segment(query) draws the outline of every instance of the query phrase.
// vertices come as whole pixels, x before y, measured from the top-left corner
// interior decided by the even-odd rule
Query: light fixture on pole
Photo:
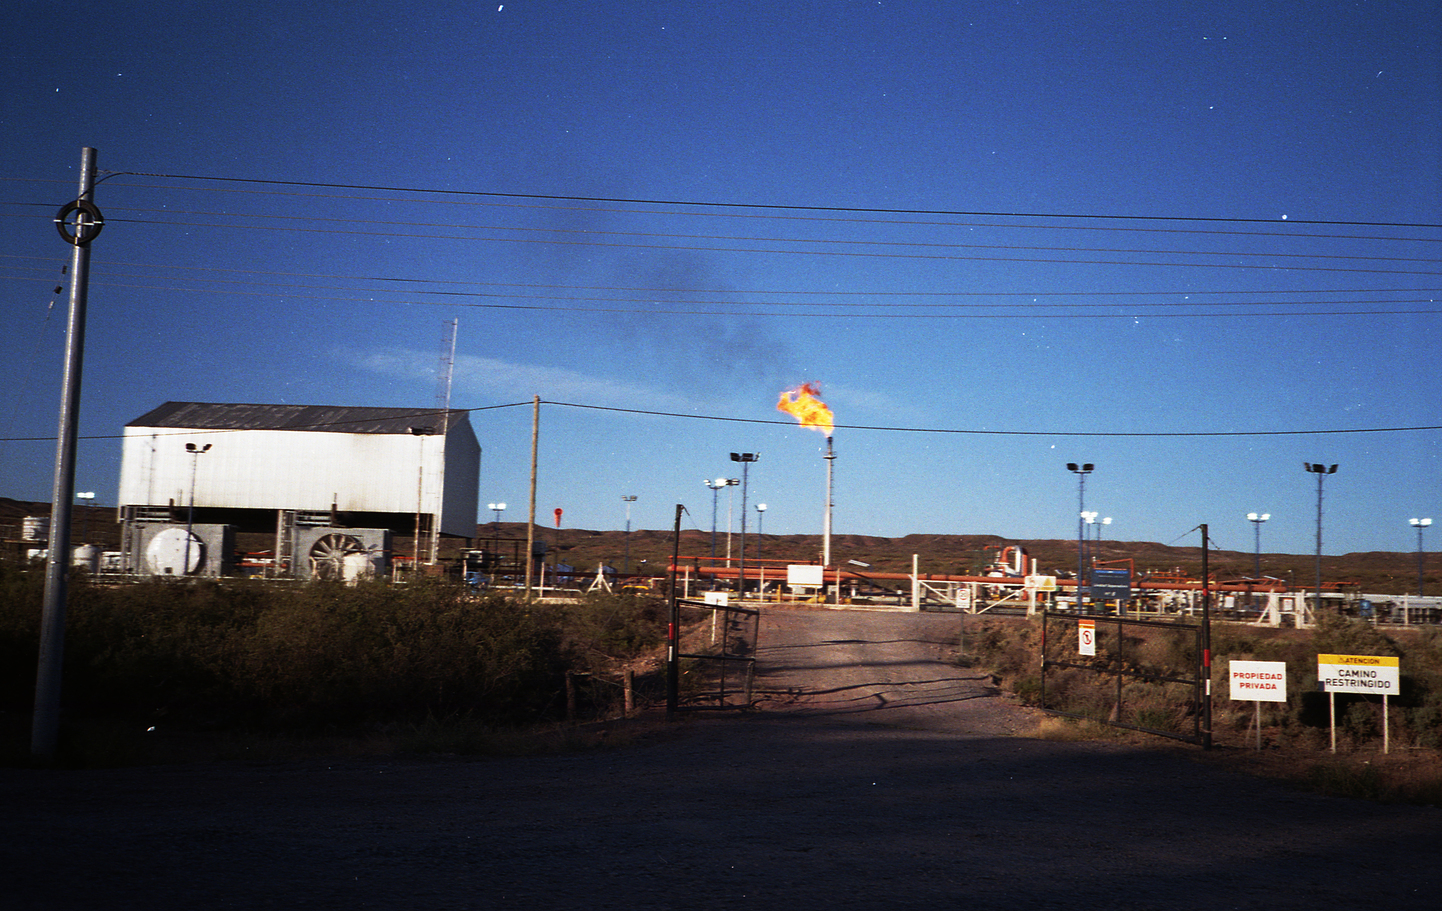
[[[1417,529],[1418,573],[1418,594],[1420,598],[1423,594],[1424,562],[1423,537],[1423,530],[1432,524],[1432,518],[1413,518],[1409,520],[1411,525]]]
[[[1076,608],[1078,612],[1082,612],[1083,600],[1084,570],[1086,557],[1085,549],[1084,490],[1086,476],[1094,470],[1094,463],[1067,463],[1067,469],[1077,475],[1079,480],[1078,558],[1078,569],[1076,581]]]
[[[208,443],[201,446],[188,442],[185,449],[192,457],[192,475],[190,488],[187,521],[185,554],[181,572],[187,575],[190,571],[190,561],[194,508],[196,480],[198,465],[198,457],[211,449],[212,445]]]
[[[728,504],[726,546],[726,565],[730,567],[732,556],[732,532],[734,525],[734,491],[728,489]],[[741,485],[741,479],[729,478],[720,480],[729,488]]]
[[[1270,513],[1247,513],[1247,518],[1254,526],[1254,578],[1260,578],[1261,574],[1260,567],[1260,531],[1261,525],[1270,519]]]
[[[728,486],[728,480],[724,478],[719,478],[714,480],[704,479],[703,484],[713,492],[713,516],[711,538],[711,560],[714,565],[716,557],[717,539],[717,505],[719,490],[724,487]]]
[[[742,488],[741,521],[741,538],[740,557],[738,577],[738,600],[744,600],[745,590],[745,562],[747,487],[749,476],[749,464],[759,460],[759,453],[738,453],[734,452],[730,454],[731,460],[742,464],[743,469]]]
[[[436,433],[435,428],[428,426],[409,426],[407,431],[418,438],[418,446],[417,503],[412,560],[412,573],[417,572],[421,564],[420,557],[421,537],[423,532],[422,519],[424,508],[425,450],[425,437]]]
[[[87,543],[89,510],[83,510],[82,527],[82,533],[81,537],[82,543]],[[94,491],[81,491],[74,494],[75,498],[79,500],[92,501],[96,496]]]
[[[623,495],[622,499],[626,506],[625,535],[625,556],[623,570],[625,574],[629,575],[629,539],[631,527],[631,504],[637,500],[637,497],[633,495]]]
[[[764,514],[768,507],[766,503],[757,503],[755,507],[758,514],[758,538],[757,553],[758,561],[761,557],[762,547],[762,540],[764,524]]]
[[[496,555],[493,559],[498,559],[499,551],[499,527],[501,520],[501,515],[506,509],[508,505],[504,502],[493,502],[488,504],[487,508],[494,512],[495,516],[495,527],[493,530],[493,545]]]
[[[1336,473],[1338,464],[1327,465],[1316,463],[1304,462],[1305,471],[1317,474],[1317,519],[1316,542],[1315,571],[1315,597],[1314,610],[1320,610],[1321,604],[1321,565],[1322,543],[1323,513],[1323,483],[1325,476]]]

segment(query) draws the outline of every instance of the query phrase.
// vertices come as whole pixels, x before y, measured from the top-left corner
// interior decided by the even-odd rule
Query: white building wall
[[[475,535],[480,452],[467,421],[455,422],[448,437],[274,430],[195,431],[126,427],[123,444],[120,495],[121,505],[189,505],[193,470],[195,507],[263,509],[330,510],[333,505],[342,512],[427,513],[440,516],[442,532],[470,537]],[[194,457],[185,444],[211,445],[211,450]]]

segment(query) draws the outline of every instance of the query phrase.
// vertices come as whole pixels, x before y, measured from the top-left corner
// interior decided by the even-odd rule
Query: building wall
[[[195,507],[204,508],[330,510],[333,506],[342,512],[427,513],[439,516],[442,532],[473,537],[476,524],[480,450],[468,420],[453,421],[447,437],[392,434],[270,430],[187,431],[171,428],[126,427],[123,444],[120,492],[120,505],[189,505],[193,470]],[[195,457],[186,450],[186,443],[211,444],[210,450]]]

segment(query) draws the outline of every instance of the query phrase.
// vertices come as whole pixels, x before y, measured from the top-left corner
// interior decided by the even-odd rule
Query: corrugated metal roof
[[[464,422],[468,412],[456,409],[449,410],[449,422],[445,410],[346,406],[169,402],[129,422],[126,426],[204,430],[274,430],[369,434],[410,434],[413,428],[426,428],[438,434],[445,425],[453,427]]]

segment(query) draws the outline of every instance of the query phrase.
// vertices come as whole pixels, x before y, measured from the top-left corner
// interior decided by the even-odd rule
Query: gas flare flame
[[[828,438],[833,435],[834,425],[834,417],[830,408],[818,398],[821,390],[818,383],[805,383],[798,387],[781,393],[777,406],[777,410],[790,414],[796,418],[801,426],[821,430]]]

